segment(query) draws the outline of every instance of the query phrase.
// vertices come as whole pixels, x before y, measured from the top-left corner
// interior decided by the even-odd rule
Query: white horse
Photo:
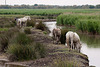
[[[26,16],[22,18],[17,18],[15,19],[17,23],[16,22],[17,26],[21,27],[24,26],[25,27],[27,23],[27,20],[31,20],[30,16]]]
[[[79,53],[81,48],[80,38],[76,32],[68,31],[66,34],[66,42],[69,49],[71,48],[71,50],[74,49],[76,49]]]
[[[53,39],[56,40],[57,45],[60,41],[61,34],[61,30],[58,28],[54,28],[52,32],[53,36]],[[53,42],[54,44],[54,41]]]

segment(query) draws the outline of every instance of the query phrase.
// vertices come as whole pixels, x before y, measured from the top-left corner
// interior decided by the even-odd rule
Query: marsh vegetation
[[[63,14],[58,16],[57,19],[57,24],[59,25],[63,25],[67,26],[65,25],[70,26],[74,26],[78,29],[76,30],[81,30],[83,32],[94,34],[100,34],[100,29],[99,31],[100,26],[100,22],[99,18],[100,18],[99,14],[95,15],[95,12],[94,14],[92,13],[88,14],[80,13],[82,14],[78,13],[74,14],[76,13],[71,13],[73,14],[69,14],[63,15]]]

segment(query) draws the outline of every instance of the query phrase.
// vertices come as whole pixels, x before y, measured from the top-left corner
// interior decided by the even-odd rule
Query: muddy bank
[[[26,61],[18,62],[12,62],[8,61],[10,62],[5,62],[6,65],[15,65],[13,67],[17,65],[19,66],[28,67],[48,67],[46,66],[51,67],[53,67],[53,65],[56,61],[57,64],[56,60],[60,59],[59,58],[64,60],[65,58],[67,62],[72,61],[76,63],[74,64],[78,64],[82,67],[83,66],[84,67],[89,66],[89,61],[87,55],[80,53],[75,52],[77,51],[73,51],[69,52],[66,46],[62,44],[57,45],[52,42],[53,41],[51,37],[48,36],[48,34],[44,34],[41,30],[34,29],[30,30],[32,31],[32,34],[27,35],[34,38],[32,39],[36,42],[39,42],[45,44],[47,47],[47,51],[48,53],[46,57],[45,58],[41,58],[39,59]]]

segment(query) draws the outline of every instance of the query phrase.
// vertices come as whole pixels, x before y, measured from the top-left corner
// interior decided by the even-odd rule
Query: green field
[[[62,13],[70,12],[75,13],[95,13],[100,12],[100,9],[0,9],[0,14],[11,15],[58,15]]]

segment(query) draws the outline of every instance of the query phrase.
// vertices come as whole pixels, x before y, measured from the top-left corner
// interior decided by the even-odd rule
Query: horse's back
[[[77,40],[81,40],[80,39],[79,35],[75,32],[74,33],[74,40],[79,41]]]
[[[66,39],[71,39],[75,41],[81,40],[80,39],[80,38],[78,34],[76,32],[68,31],[66,34]]]
[[[59,28],[55,28],[57,29],[54,29],[54,33],[57,35],[61,35],[61,30]]]
[[[66,38],[72,38],[73,36],[73,32],[72,31],[68,31],[66,34]]]

